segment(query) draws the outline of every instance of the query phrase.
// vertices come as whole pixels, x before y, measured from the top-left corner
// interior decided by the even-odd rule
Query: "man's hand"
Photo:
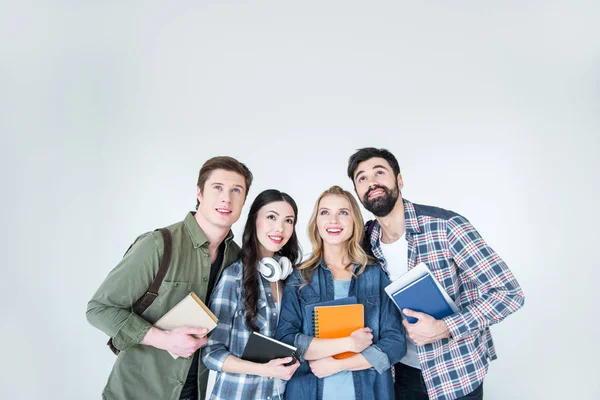
[[[207,340],[206,334],[209,331],[205,328],[197,328],[187,327],[177,328],[170,331],[163,331],[153,327],[148,332],[141,343],[145,345],[149,345],[169,352],[177,356],[186,358],[191,356],[201,347],[206,344]]]
[[[366,328],[361,328],[352,332],[350,336],[348,337],[350,346],[348,350],[356,353],[360,353],[372,344],[373,337],[371,328],[365,327]]]
[[[319,378],[323,378],[332,375],[341,371],[341,365],[340,361],[332,357],[327,357],[317,360],[313,360],[309,361],[309,365],[313,374]]]
[[[406,309],[401,310],[407,316],[413,317],[419,320],[415,323],[411,324],[405,318],[402,322],[406,330],[408,336],[419,346],[432,343],[443,338],[449,338],[450,336],[449,330],[443,320],[438,320],[427,314]]]
[[[262,370],[260,374],[261,376],[277,378],[285,380],[289,380],[292,376],[300,364],[297,360],[293,365],[287,366],[283,365],[293,361],[292,357],[288,357],[286,358],[281,358],[272,360],[267,363],[263,364]]]

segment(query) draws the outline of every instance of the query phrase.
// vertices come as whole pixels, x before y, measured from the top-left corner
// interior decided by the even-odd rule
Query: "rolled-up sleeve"
[[[132,312],[132,307],[146,292],[150,286],[157,272],[160,261],[160,254],[163,245],[157,241],[152,233],[140,237],[116,267],[111,271],[87,305],[86,316],[89,323],[112,337],[114,346],[122,351],[131,346],[139,344],[145,336],[152,325],[141,317]]]

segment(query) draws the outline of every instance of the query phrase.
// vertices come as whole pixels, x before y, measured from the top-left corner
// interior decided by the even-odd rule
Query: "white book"
[[[182,300],[157,321],[154,326],[162,330],[170,331],[177,328],[186,327],[208,328],[207,334],[217,326],[218,319],[202,301],[198,297],[194,292],[192,292]],[[174,359],[179,357],[169,352]]]

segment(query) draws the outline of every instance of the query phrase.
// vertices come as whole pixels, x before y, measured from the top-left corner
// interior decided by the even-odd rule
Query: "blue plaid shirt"
[[[423,376],[430,399],[451,400],[466,395],[481,385],[487,372],[489,360],[496,359],[496,354],[489,328],[520,308],[524,302],[524,295],[516,279],[503,261],[485,242],[468,220],[454,212],[435,207],[418,205],[403,199],[405,214],[405,232],[408,245],[408,270],[421,262],[425,263],[461,311],[443,319],[451,335],[451,339],[443,339],[430,344],[418,347],[419,359]],[[370,238],[373,253],[384,269],[386,264],[380,244],[381,229],[376,220]]]
[[[283,398],[284,381],[278,379],[262,377],[257,375],[236,374],[222,371],[223,362],[230,355],[240,358],[252,331],[246,325],[245,320],[244,301],[242,296],[243,268],[242,260],[238,260],[223,271],[221,277],[212,294],[209,306],[218,319],[218,325],[209,335],[207,344],[202,348],[202,359],[206,367],[212,370],[218,371],[216,380],[210,400],[255,399],[271,400]],[[274,337],[278,320],[278,313],[272,295],[270,283],[259,275],[259,288],[258,313],[255,322],[259,328],[259,332],[270,337]]]

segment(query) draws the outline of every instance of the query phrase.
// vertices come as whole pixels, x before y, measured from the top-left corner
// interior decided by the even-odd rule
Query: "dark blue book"
[[[406,308],[411,310],[425,313],[437,319],[441,319],[448,316],[452,315],[454,311],[441,292],[430,274],[426,274],[413,282],[405,286],[394,292],[391,296],[394,302],[401,312]],[[409,317],[403,314],[409,323],[415,323],[418,319],[413,317]]]
[[[314,311],[315,307],[328,306],[346,305],[353,304],[357,304],[357,298],[354,296],[349,296],[351,297],[342,298],[334,300],[316,303],[306,305],[305,308],[311,330],[311,335],[315,337],[314,324]]]

